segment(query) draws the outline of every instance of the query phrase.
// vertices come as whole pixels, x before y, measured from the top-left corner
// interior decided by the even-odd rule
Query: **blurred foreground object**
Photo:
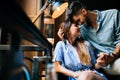
[[[23,58],[24,58],[23,54],[21,50],[21,39],[23,38],[30,41],[35,44],[38,45],[43,48],[47,50],[46,56],[47,55],[52,57],[52,46],[49,42],[43,35],[36,27],[31,21],[25,13],[21,7],[17,2],[17,0],[1,0],[0,3],[0,27],[2,30],[3,31],[7,31],[5,32],[10,33],[11,37],[10,44],[10,50],[6,51],[7,52],[2,52],[1,50],[0,55],[1,55],[0,60],[1,61],[0,68],[1,66],[0,73],[1,71],[0,76],[0,80],[22,80],[21,75],[15,75],[13,74],[17,72],[17,70],[18,70],[23,66],[24,66]]]

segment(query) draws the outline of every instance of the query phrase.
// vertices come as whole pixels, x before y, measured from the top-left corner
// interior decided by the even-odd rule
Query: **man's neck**
[[[92,11],[88,11],[88,17],[90,21],[93,28],[97,29],[98,28],[97,19],[98,14],[97,13]]]

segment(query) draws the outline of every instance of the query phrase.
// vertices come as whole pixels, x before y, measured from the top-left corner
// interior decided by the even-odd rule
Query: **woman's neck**
[[[73,44],[75,42],[75,38],[73,37],[69,37],[68,40],[70,43],[71,44]]]

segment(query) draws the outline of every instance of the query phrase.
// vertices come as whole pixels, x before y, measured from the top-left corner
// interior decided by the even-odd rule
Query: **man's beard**
[[[92,25],[88,17],[86,17],[85,21],[86,19],[86,23],[85,26],[92,26]]]

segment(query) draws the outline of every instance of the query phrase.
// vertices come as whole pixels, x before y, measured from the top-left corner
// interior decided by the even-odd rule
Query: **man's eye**
[[[75,24],[75,27],[79,27],[79,25],[77,24]]]
[[[79,25],[79,23],[75,23],[75,26],[78,27]]]
[[[81,20],[77,19],[79,20],[76,20],[76,24],[77,23]]]

